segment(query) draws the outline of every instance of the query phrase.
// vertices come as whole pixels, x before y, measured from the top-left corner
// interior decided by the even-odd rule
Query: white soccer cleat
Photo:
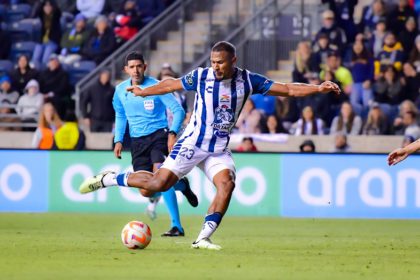
[[[202,240],[196,241],[192,243],[191,247],[195,249],[200,249],[217,250],[221,250],[222,248],[221,246],[214,244],[213,244],[209,238],[203,238]]]
[[[79,188],[79,192],[83,194],[95,191],[102,188],[105,188],[103,181],[104,176],[110,173],[115,173],[111,171],[107,171],[96,175],[96,176],[85,179],[83,183],[81,184]]]

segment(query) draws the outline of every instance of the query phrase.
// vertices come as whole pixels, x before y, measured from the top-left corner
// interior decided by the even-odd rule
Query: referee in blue
[[[144,88],[157,84],[159,81],[149,76],[144,76],[147,66],[143,56],[138,52],[131,52],[126,56],[124,69],[130,78],[120,83],[116,88],[113,99],[113,106],[115,110],[115,120],[114,153],[117,158],[121,158],[121,154],[123,147],[122,143],[127,123],[129,126],[129,132],[131,140],[131,149],[132,163],[134,171],[140,170],[154,172],[158,169],[173,146],[176,141],[177,134],[180,129],[185,116],[185,111],[172,94],[142,98],[144,97],[136,97],[133,93],[126,91],[127,87],[135,85]],[[177,182],[172,188],[162,194],[163,197],[170,214],[172,224],[170,230],[162,234],[162,236],[184,236],[184,230],[181,225],[178,206],[175,193],[175,189],[181,191],[186,197],[190,204],[195,207],[199,204],[196,196],[192,191],[189,185],[188,179],[184,177]],[[173,113],[173,122],[169,129],[166,112],[167,108]],[[158,201],[158,197],[154,197],[154,201]]]

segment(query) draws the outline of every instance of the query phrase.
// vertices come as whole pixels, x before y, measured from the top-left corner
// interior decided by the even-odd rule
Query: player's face
[[[211,58],[210,56],[211,64],[212,68],[214,69],[215,75],[218,80],[227,79],[231,78],[234,72],[234,65],[236,62],[236,57],[229,54],[228,52],[224,51],[220,51],[216,52],[211,52]]]
[[[131,77],[132,83],[137,85],[141,83],[143,80],[145,71],[147,67],[145,63],[140,60],[129,60],[124,68],[126,73]]]

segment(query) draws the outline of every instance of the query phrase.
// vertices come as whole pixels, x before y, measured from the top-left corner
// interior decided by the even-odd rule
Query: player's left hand
[[[339,87],[336,83],[329,81],[325,81],[320,85],[318,86],[320,94],[321,93],[326,93],[333,92],[340,95],[341,91]]]
[[[128,86],[126,90],[129,92],[132,92],[135,96],[139,96],[143,97],[147,96],[144,91],[144,90],[140,88],[137,86],[130,86],[129,88]]]

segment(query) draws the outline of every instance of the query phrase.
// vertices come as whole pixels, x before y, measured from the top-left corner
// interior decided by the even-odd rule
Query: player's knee
[[[167,187],[165,183],[165,180],[163,180],[160,178],[154,178],[154,179],[150,181],[149,188],[155,192],[162,192],[167,190],[171,187],[169,186]]]
[[[230,194],[234,191],[235,186],[235,182],[230,178],[226,178],[226,179],[221,181],[221,189],[223,193]]]

